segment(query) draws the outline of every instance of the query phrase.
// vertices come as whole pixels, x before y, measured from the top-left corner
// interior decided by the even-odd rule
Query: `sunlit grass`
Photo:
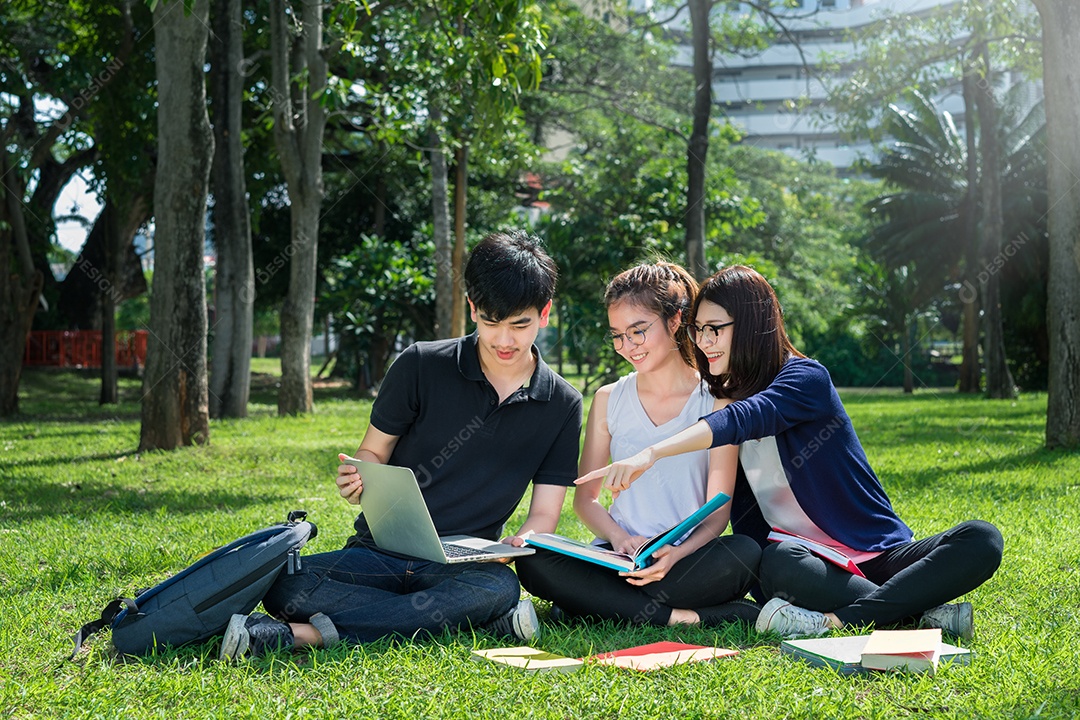
[[[739,657],[647,674],[590,666],[574,674],[526,675],[470,660],[470,649],[503,643],[482,633],[445,634],[434,640],[283,654],[238,667],[218,664],[214,641],[123,664],[109,657],[107,640],[98,637],[75,662],[64,662],[74,630],[114,597],[147,586],[192,562],[200,553],[303,507],[320,528],[307,552],[337,549],[350,533],[354,509],[338,499],[332,481],[337,451],[355,451],[370,412],[370,400],[354,399],[346,386],[319,390],[316,413],[300,418],[276,418],[272,376],[260,377],[249,419],[212,422],[210,445],[173,452],[138,453],[140,383],[122,379],[120,406],[98,407],[96,378],[34,371],[25,376],[21,418],[0,424],[0,681],[0,717],[202,718],[427,718],[917,717],[1073,717],[1080,713],[1080,542],[1080,455],[1043,450],[1046,395],[1025,395],[1015,401],[991,401],[948,393],[844,392],[848,412],[899,513],[921,537],[973,517],[994,521],[1006,537],[1006,559],[994,578],[967,598],[976,606],[975,662],[968,668],[950,668],[934,677],[886,676],[841,678],[779,656],[776,640],[742,628],[665,630],[610,625],[545,625],[538,647],[573,656],[664,639],[739,648]],[[585,538],[567,503],[562,532]],[[548,604],[536,601],[543,618]]]

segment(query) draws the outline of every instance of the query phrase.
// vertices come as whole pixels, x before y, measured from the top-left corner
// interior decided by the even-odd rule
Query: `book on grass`
[[[617,570],[629,572],[643,568],[649,564],[652,553],[665,544],[675,544],[715,511],[730,500],[730,496],[723,493],[718,493],[696,511],[672,528],[649,539],[640,545],[630,555],[550,533],[536,533],[526,536],[525,541],[527,545],[557,552]]]
[[[770,542],[791,542],[803,546],[816,555],[860,577],[866,577],[858,567],[854,560],[835,548],[820,543],[805,537],[773,527],[767,538]]]
[[[871,672],[869,668],[863,666],[862,661],[863,650],[870,635],[842,637],[810,638],[783,641],[780,647],[781,653],[803,660],[814,666],[832,668],[842,675],[848,675]],[[939,651],[939,664],[970,665],[973,655],[970,650],[942,642]]]
[[[531,672],[546,672],[550,671],[565,672],[572,672],[580,668],[583,664],[581,660],[564,656],[525,646],[477,650],[472,650],[473,659],[481,659]]]
[[[723,648],[685,644],[677,642],[658,642],[612,651],[591,656],[588,660],[603,664],[645,671],[691,662],[710,660],[717,658],[737,655],[738,651]]]
[[[876,630],[871,633],[862,652],[861,661],[862,667],[874,670],[883,670],[934,673],[938,666],[941,651],[942,635],[940,628],[913,630]]]

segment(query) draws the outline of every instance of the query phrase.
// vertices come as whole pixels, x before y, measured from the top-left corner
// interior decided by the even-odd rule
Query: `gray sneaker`
[[[494,634],[515,638],[524,642],[528,642],[539,634],[540,626],[536,611],[530,599],[521,599],[504,614],[488,623],[485,628]]]
[[[971,640],[974,634],[972,605],[968,602],[960,602],[940,605],[923,612],[919,622],[919,628],[939,628],[956,638]]]
[[[767,602],[758,615],[755,626],[758,633],[773,632],[787,639],[792,638],[823,635],[831,629],[825,614],[800,608],[781,598],[773,598]]]
[[[228,661],[260,656],[270,651],[292,647],[294,640],[293,632],[288,624],[261,613],[254,612],[249,615],[235,614],[231,618],[222,641],[220,660]]]

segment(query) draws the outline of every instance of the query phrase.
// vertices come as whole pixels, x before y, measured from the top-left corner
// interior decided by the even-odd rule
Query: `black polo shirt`
[[[399,437],[388,464],[413,468],[439,535],[468,534],[496,540],[530,483],[571,486],[577,474],[582,407],[581,394],[548,367],[533,346],[537,364],[528,386],[515,391],[502,403],[480,368],[476,332],[463,338],[417,343],[405,350],[390,366],[372,410],[370,423],[380,431]],[[356,534],[347,545],[360,544],[371,537],[362,514],[355,521]]]

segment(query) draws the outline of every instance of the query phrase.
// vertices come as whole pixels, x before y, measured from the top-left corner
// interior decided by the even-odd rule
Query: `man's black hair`
[[[478,312],[497,322],[533,308],[541,311],[554,296],[558,272],[555,262],[541,247],[539,239],[522,231],[495,232],[484,238],[471,252],[464,274],[466,292]]]

